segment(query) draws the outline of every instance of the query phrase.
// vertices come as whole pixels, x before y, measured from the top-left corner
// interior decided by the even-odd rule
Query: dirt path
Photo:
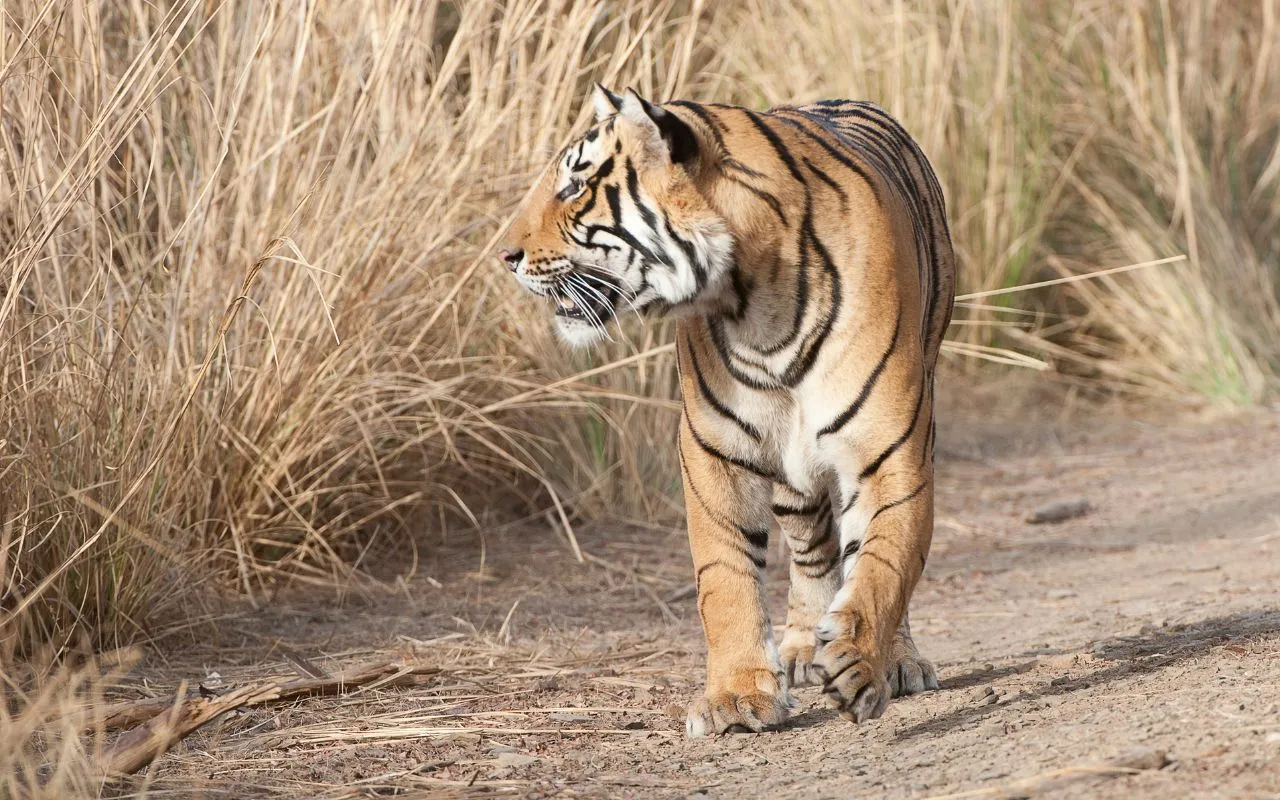
[[[911,608],[917,643],[939,666],[943,690],[893,703],[882,719],[858,728],[838,720],[812,689],[802,689],[793,719],[781,732],[688,742],[674,713],[700,682],[701,643],[693,601],[680,591],[691,579],[681,530],[627,528],[579,533],[583,548],[603,563],[575,564],[561,541],[546,531],[512,531],[486,540],[483,572],[473,542],[439,548],[402,595],[331,604],[285,604],[226,624],[219,639],[148,666],[153,691],[215,669],[230,683],[288,672],[276,645],[285,644],[329,669],[399,648],[446,667],[445,673],[409,690],[381,691],[246,714],[199,733],[164,758],[151,786],[183,796],[461,796],[850,798],[950,795],[1005,797],[1280,797],[1280,414],[1235,423],[1175,428],[1129,424],[1067,435],[1069,446],[1044,437],[1025,454],[984,455],[979,433],[953,435],[940,464],[938,532],[927,572]],[[1074,769],[1135,749],[1162,751],[1172,763],[1162,769],[1104,776]],[[1056,525],[1027,525],[1022,516],[1047,502],[1088,497],[1094,512]],[[776,623],[785,605],[783,575],[772,583]]]

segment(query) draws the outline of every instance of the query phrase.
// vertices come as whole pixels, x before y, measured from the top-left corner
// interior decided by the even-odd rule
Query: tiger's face
[[[571,345],[586,346],[608,336],[606,324],[623,312],[695,307],[722,294],[730,271],[733,242],[724,219],[713,210],[696,186],[697,172],[713,154],[706,152],[692,128],[673,113],[652,105],[630,90],[621,97],[597,85],[592,97],[597,124],[558,155],[513,223],[499,257],[526,289],[553,302],[557,331]]]

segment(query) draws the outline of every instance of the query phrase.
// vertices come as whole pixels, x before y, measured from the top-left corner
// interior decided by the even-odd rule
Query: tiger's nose
[[[509,270],[514,271],[517,269],[524,256],[524,251],[521,249],[514,250],[506,249],[499,250],[499,257],[507,266]]]

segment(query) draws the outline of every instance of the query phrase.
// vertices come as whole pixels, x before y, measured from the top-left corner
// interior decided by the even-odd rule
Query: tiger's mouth
[[[620,295],[617,289],[603,280],[597,285],[580,275],[572,274],[561,281],[552,289],[551,296],[556,304],[555,313],[556,317],[586,322],[597,325],[601,325],[615,314],[616,304]]]

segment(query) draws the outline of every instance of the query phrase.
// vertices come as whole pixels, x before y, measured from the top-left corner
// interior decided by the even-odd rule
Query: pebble
[[[519,767],[528,766],[541,760],[538,757],[530,755],[513,752],[500,752],[497,757],[498,764],[505,767]]]
[[[1071,500],[1055,502],[1039,507],[1025,517],[1025,521],[1030,524],[1056,523],[1083,516],[1090,511],[1090,503],[1085,497]]]
[[[987,686],[976,690],[971,695],[971,700],[981,705],[988,705],[998,703],[1000,696],[992,686]]]

